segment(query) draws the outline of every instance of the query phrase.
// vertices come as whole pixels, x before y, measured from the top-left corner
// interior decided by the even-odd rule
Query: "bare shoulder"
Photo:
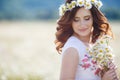
[[[76,49],[72,47],[71,47],[67,49],[66,49],[63,56],[62,61],[61,71],[60,80],[74,80],[75,78],[75,76],[78,64],[79,64],[79,55],[77,49]]]
[[[71,62],[72,61],[77,61],[78,63],[79,58],[79,54],[77,50],[78,49],[76,49],[72,47],[71,47],[67,49],[66,49],[63,55],[63,60],[66,60]]]
[[[62,61],[67,64],[71,64],[70,65],[74,64],[74,66],[76,62],[77,64],[79,60],[79,54],[77,50],[78,49],[76,49],[72,47],[71,47],[67,49],[66,49],[63,55]]]
[[[69,48],[65,50],[64,55],[68,56],[72,55],[76,56],[75,55],[77,56],[78,54],[78,50],[72,47],[69,47]]]

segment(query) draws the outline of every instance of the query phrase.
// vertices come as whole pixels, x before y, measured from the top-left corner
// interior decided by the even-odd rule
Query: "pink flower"
[[[90,61],[94,64],[96,64],[96,61],[92,61],[94,60]]]
[[[88,60],[88,58],[85,58],[81,61],[83,62],[87,62]]]
[[[86,64],[84,64],[81,66],[85,69],[90,67],[92,65],[88,63]]]
[[[95,75],[98,75],[101,70],[99,67],[95,72]]]

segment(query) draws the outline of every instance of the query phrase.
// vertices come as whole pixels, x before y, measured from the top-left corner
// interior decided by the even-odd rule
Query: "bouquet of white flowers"
[[[105,72],[109,70],[109,62],[114,60],[113,59],[112,49],[110,45],[110,40],[113,38],[107,35],[103,35],[100,39],[99,38],[91,48],[87,49],[88,52],[92,58],[92,60],[96,62],[99,67],[101,68],[103,72]]]

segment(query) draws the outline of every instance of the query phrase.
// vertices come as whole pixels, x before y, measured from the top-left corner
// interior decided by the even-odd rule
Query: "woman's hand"
[[[119,80],[117,74],[116,69],[117,69],[114,63],[112,62],[111,61],[109,67],[110,69],[106,72],[105,72],[102,78],[102,80]]]
[[[118,80],[116,73],[114,69],[111,69],[105,73],[102,78],[102,80]]]

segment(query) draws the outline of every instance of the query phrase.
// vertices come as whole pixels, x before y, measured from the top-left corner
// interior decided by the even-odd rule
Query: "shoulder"
[[[74,56],[78,56],[78,50],[77,49],[73,47],[71,47],[67,48],[64,52],[64,55],[73,57]]]
[[[75,48],[71,47],[67,49],[66,50],[62,56],[62,62],[65,63],[66,66],[70,65],[68,66],[72,65],[76,65],[75,64],[77,65],[79,61],[79,56],[78,52]]]
[[[72,45],[76,43],[78,43],[78,39],[76,37],[73,36],[69,37],[69,38],[66,43],[67,44],[72,44]],[[74,43],[71,43],[72,42]]]
[[[73,48],[77,50],[79,52],[80,47],[82,47],[82,45],[78,39],[75,38],[77,37],[71,36],[67,41],[62,49],[62,53],[63,53],[69,48]]]
[[[77,39],[73,36],[71,36],[66,42],[64,46],[65,47],[70,47],[75,46],[79,43]]]
[[[66,49],[66,51],[65,51],[63,56],[62,59],[61,72],[61,78],[60,76],[61,80],[63,79],[67,79],[74,78],[76,73],[77,67],[79,63],[79,59],[77,50],[75,48],[69,47],[71,48]]]
[[[71,36],[67,41],[62,49],[62,58],[66,56],[70,58],[71,57],[77,57],[75,58],[79,57],[80,52],[81,48],[80,50],[81,44],[80,46],[79,39],[78,41],[75,37]]]

